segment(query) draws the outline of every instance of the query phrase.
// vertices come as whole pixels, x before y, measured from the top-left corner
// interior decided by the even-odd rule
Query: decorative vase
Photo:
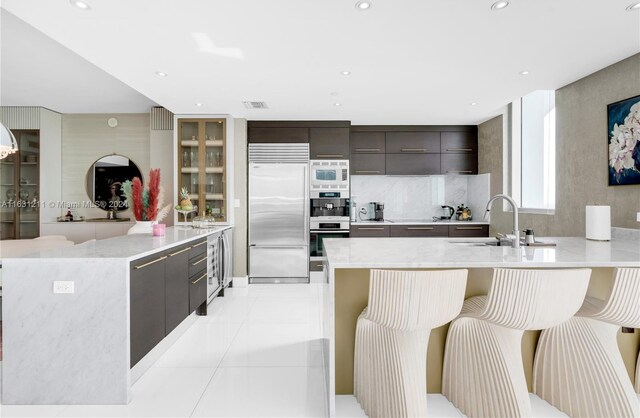
[[[155,220],[153,221],[136,221],[136,224],[128,230],[127,235],[136,234],[153,234],[153,225],[158,223]]]

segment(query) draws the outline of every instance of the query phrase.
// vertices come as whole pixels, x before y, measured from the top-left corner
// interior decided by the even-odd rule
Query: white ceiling
[[[148,98],[24,22],[2,9],[0,15],[0,42],[1,46],[0,61],[0,106],[41,106],[62,113],[145,113],[156,104]]]
[[[476,124],[496,114],[507,102],[536,89],[556,89],[640,51],[640,12],[624,11],[632,0],[511,0],[511,6],[497,12],[489,11],[493,0],[372,0],[374,6],[364,13],[355,9],[355,0],[182,0],[85,0],[92,8],[88,13],[71,6],[69,0],[3,0],[1,6],[147,97],[176,113],[226,113],[251,119],[343,119],[358,124]],[[267,101],[269,110],[246,110],[242,104],[244,100]],[[57,56],[48,56],[47,70],[58,66]],[[70,96],[61,98],[70,106],[77,100]],[[157,70],[169,73],[164,79],[155,75]],[[340,76],[341,70],[351,70],[351,76]],[[531,72],[527,77],[517,74],[525,69]],[[3,38],[2,55],[4,71],[5,42]],[[22,82],[30,81],[27,73]]]

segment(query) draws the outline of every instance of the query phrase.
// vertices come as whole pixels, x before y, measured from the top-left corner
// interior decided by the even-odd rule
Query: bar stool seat
[[[536,394],[567,414],[571,416],[599,417],[604,416],[627,417],[640,416],[640,405],[637,395],[625,366],[617,344],[617,333],[621,326],[635,328],[640,327],[640,268],[620,268],[615,270],[612,285],[607,298],[603,300],[590,297],[586,298],[580,310],[570,320],[555,327],[543,331],[539,340],[534,367],[534,389]],[[636,368],[636,390],[640,389],[638,380],[640,369]]]
[[[459,313],[463,303],[468,270],[418,271],[397,271],[371,270],[368,305],[357,319],[354,361],[354,394],[369,418],[382,417],[405,417],[426,416],[426,352],[431,329],[444,325]]]
[[[579,309],[586,293],[591,269],[561,270],[529,270],[495,269],[488,295],[469,298],[464,303],[461,314],[452,322],[447,335],[443,372],[443,393],[461,412],[470,417],[512,417],[532,415],[532,408],[522,364],[521,342],[524,331],[550,327],[567,320]]]

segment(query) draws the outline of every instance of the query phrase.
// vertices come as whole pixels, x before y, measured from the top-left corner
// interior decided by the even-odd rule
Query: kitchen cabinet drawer
[[[474,132],[441,132],[441,153],[477,153],[478,147],[477,134]]]
[[[368,224],[364,225],[351,225],[349,238],[360,237],[389,237],[389,229],[390,229],[388,225],[383,225]]]
[[[349,159],[349,136],[350,132],[349,128],[309,128],[310,155],[310,159],[329,159],[334,160],[345,159]]]
[[[193,241],[190,245],[189,255],[189,259],[192,259],[197,257],[206,252],[207,243],[207,239],[205,238],[206,239],[202,239],[195,241]]]
[[[350,138],[350,150],[353,157],[353,153],[379,154],[383,154],[386,152],[385,141],[385,132],[352,132]]]
[[[392,225],[390,228],[390,237],[447,237],[449,234],[449,229],[447,225]]]
[[[309,263],[309,271],[312,272],[323,271],[323,261],[321,260],[311,260]]]
[[[192,277],[188,280],[189,288],[189,314],[197,309],[196,308],[206,301],[207,297],[207,273],[206,269],[198,274]]]
[[[160,253],[135,261],[131,263],[130,282],[130,365],[133,366],[141,359],[165,337],[165,261],[167,256]]]
[[[249,127],[248,132],[248,143],[309,143],[309,128],[305,127]]]
[[[386,153],[440,153],[441,145],[440,132],[386,132]]]
[[[385,163],[386,175],[418,175],[441,174],[441,167],[440,154],[386,154]]]
[[[478,174],[478,157],[476,152],[471,154],[441,154],[441,168],[442,174]]]
[[[489,237],[489,225],[449,225],[449,237]]]
[[[386,173],[385,164],[385,154],[351,154],[350,165],[350,171],[352,175],[383,175]]]
[[[189,270],[188,266],[189,262],[188,258],[190,246],[181,246],[167,251],[167,257],[165,267],[165,335],[167,335],[189,315],[189,290],[188,277]]]
[[[193,258],[189,259],[188,268],[188,277],[192,277],[197,274],[203,269],[207,269],[207,253],[205,252]]]

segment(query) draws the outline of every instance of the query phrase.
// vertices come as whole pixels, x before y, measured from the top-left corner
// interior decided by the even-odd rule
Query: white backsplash
[[[447,205],[455,208],[463,203],[469,207],[475,220],[481,220],[486,204],[489,199],[489,173],[475,176],[351,176],[351,197],[356,203],[358,208],[365,207],[368,202],[382,202],[385,206],[384,215],[386,219],[399,220],[429,220],[434,216],[440,216],[442,212],[441,205]]]

